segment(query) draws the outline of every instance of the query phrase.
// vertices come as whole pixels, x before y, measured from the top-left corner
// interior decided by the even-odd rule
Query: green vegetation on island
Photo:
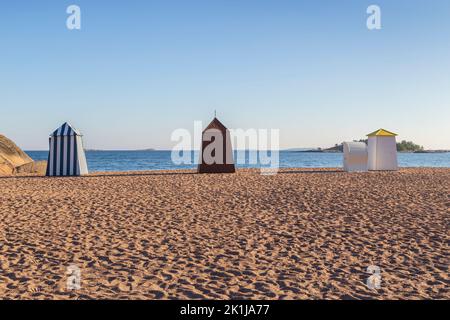
[[[397,143],[397,151],[400,152],[422,152],[424,151],[424,147],[416,144],[411,141],[402,140],[400,143]]]
[[[409,152],[420,153],[443,152],[447,152],[445,151],[430,151],[424,150],[424,147],[414,143],[415,142],[403,140],[402,141],[397,143],[397,151],[400,152]],[[332,153],[337,152],[335,153],[343,152],[343,143],[339,143],[341,144],[336,144],[332,147],[324,149],[320,148],[308,150],[298,151],[296,152],[317,152]],[[367,144],[369,140],[365,139],[361,139],[359,140],[354,140],[354,142],[363,142]]]

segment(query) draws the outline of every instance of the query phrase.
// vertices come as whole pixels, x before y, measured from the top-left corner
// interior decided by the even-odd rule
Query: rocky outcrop
[[[0,134],[0,175],[10,175],[20,173],[41,173],[45,172],[45,162],[35,162],[12,141],[4,136]]]

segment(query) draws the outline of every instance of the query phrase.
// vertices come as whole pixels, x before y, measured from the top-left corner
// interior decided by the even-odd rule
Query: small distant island
[[[402,141],[397,143],[397,151],[405,153],[445,153],[450,152],[450,150],[425,150],[423,146],[418,145],[411,141],[402,140]],[[293,152],[306,152],[329,153],[343,153],[343,143],[339,143],[341,144],[336,144],[332,147],[323,149],[321,148],[305,150],[297,150]],[[362,139],[358,140],[354,140],[354,142],[361,142],[368,143],[368,139]]]
[[[147,148],[149,149],[145,149],[127,150],[111,150],[93,149],[87,149],[84,151],[89,152],[124,152],[143,152],[156,151],[158,150],[151,148]]]

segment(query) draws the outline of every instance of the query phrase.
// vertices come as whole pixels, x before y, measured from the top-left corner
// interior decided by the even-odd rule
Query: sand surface
[[[175,298],[214,299],[367,299],[427,298],[450,299],[449,274],[450,169],[403,169],[398,172],[380,172],[349,174],[335,170],[290,169],[273,176],[261,176],[257,170],[240,170],[237,174],[215,175],[198,175],[188,171],[115,174],[98,174],[81,178],[0,177],[0,299],[171,299]],[[67,290],[67,267],[76,264],[81,270],[81,290]],[[370,289],[366,286],[367,268],[372,264],[381,267],[381,289]]]

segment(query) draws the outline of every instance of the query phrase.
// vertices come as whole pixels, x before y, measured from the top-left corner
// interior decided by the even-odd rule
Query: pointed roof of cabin
[[[52,136],[73,136],[78,135],[76,136],[81,136],[81,135],[80,131],[79,131],[70,125],[69,123],[65,122],[62,126],[55,130],[51,135]]]
[[[217,129],[221,131],[224,131],[228,129],[215,117],[214,118],[209,125],[205,128],[204,132],[209,129]]]
[[[381,128],[367,135],[368,137],[379,136],[397,136],[397,134]]]

